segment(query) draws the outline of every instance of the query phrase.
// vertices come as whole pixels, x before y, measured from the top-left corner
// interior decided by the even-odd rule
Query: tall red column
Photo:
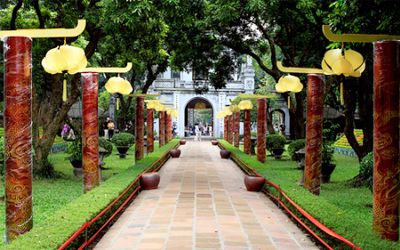
[[[168,142],[168,116],[166,111],[164,111],[164,121],[165,119],[164,124],[164,139],[166,145]]]
[[[228,116],[228,127],[227,140],[231,145],[233,141],[233,114]]]
[[[159,114],[159,147],[161,147],[165,145],[165,113],[164,111],[160,111]]]
[[[170,114],[166,113],[166,142],[168,143],[172,138],[172,118]]]
[[[152,109],[147,109],[147,153],[150,153],[154,151],[154,110]]]
[[[249,154],[250,154],[251,150],[251,121],[250,117],[251,111],[249,110],[244,110],[244,153]]]
[[[136,109],[135,130],[135,161],[138,161],[142,159],[144,155],[144,97],[142,96],[137,96],[136,99]]]
[[[374,161],[373,184],[373,228],[384,239],[395,241],[399,241],[399,213],[400,191],[399,136],[399,107],[400,55],[399,57],[400,43],[397,41],[383,41],[374,43],[374,128],[373,132],[374,138]]]
[[[312,193],[316,195],[320,195],[320,175],[322,159],[322,144],[323,114],[323,97],[324,83],[322,75],[314,74],[308,74],[307,99],[307,112],[306,135],[306,148],[305,159],[304,182],[304,187]]]
[[[25,37],[7,37],[4,41],[4,52],[5,74],[4,80],[5,108],[4,118],[5,130],[5,185],[6,207],[6,233],[7,241],[10,241],[27,232],[31,229],[33,224],[32,213],[32,139],[31,116],[32,75],[31,70],[32,57],[31,54],[32,42],[31,38]]]
[[[224,140],[227,141],[228,141],[228,118],[226,115],[224,118]]]
[[[83,114],[82,119],[82,155],[83,177],[84,192],[90,191],[90,190],[99,185],[100,179],[98,163],[99,162],[98,153],[98,73],[82,73],[82,110]]]
[[[235,147],[239,147],[239,139],[240,117],[240,112],[236,112],[232,115],[234,116],[233,120],[234,118],[234,145]]]
[[[257,100],[258,105],[257,114],[257,160],[263,163],[266,161],[266,108],[267,110],[266,104],[266,100],[265,98],[261,98]]]

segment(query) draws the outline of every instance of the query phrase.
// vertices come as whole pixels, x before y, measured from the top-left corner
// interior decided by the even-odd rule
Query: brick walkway
[[[99,250],[108,249],[122,250],[129,249],[272,249],[318,249],[266,196],[261,193],[246,192],[243,182],[243,173],[232,161],[220,159],[218,146],[211,146],[210,141],[196,142],[190,141],[185,145],[180,147],[182,151],[181,157],[177,159],[170,159],[160,172],[161,182],[158,190],[143,191],[132,203],[94,248]]]

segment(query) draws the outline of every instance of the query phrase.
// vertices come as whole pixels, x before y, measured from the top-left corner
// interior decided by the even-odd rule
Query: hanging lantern
[[[74,74],[83,69],[87,66],[87,61],[84,50],[80,48],[68,45],[63,45],[52,49],[48,51],[42,61],[42,65],[45,71],[51,74],[55,74],[60,73],[67,72],[70,74]]]
[[[107,82],[105,86],[106,89],[110,94],[119,93],[123,95],[127,95],[131,93],[133,90],[133,89],[130,83],[126,80],[118,76],[119,77],[111,77]]]
[[[330,75],[340,75],[356,77],[360,77],[362,72],[365,70],[365,61],[362,55],[356,51],[350,49],[346,50],[342,49],[333,49],[326,52],[322,61],[322,68],[325,74]]]
[[[242,100],[238,105],[239,109],[242,110],[251,110],[253,107],[253,105],[251,101],[249,100]]]
[[[239,105],[231,105],[230,107],[230,111],[233,113],[239,112],[240,110],[238,106]]]
[[[278,93],[289,92],[296,92],[294,93],[300,92],[303,88],[303,84],[301,83],[299,78],[295,76],[293,76],[289,74],[290,75],[284,76],[283,76],[279,79],[277,85],[276,83],[275,88]]]
[[[156,103],[155,107],[153,108],[158,112],[165,111],[166,110],[165,106],[160,103]]]
[[[232,115],[232,110],[231,112],[230,106],[226,106],[228,107],[224,107],[223,112],[224,110],[225,116],[229,116]]]
[[[156,105],[160,103],[160,101],[158,100],[148,100],[144,101],[147,103],[147,109],[155,109]]]

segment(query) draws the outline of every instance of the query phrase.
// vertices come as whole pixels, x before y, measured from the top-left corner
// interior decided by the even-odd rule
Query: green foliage
[[[108,110],[109,109],[110,99],[111,96],[109,92],[105,91],[104,91],[100,93],[98,97],[98,106],[104,111]]]
[[[177,145],[178,140],[173,140],[161,148],[156,148],[154,152],[150,154],[140,161],[136,163],[134,167],[130,167],[124,170],[120,173],[111,177],[96,188],[80,196],[75,194],[73,199],[69,201],[63,201],[61,207],[56,201],[57,210],[47,214],[47,218],[43,218],[35,223],[35,227],[29,232],[15,240],[4,248],[9,249],[56,249],[63,243],[78,229],[86,222],[90,220],[118,196],[140,173],[146,169],[172,148]],[[81,180],[76,180],[74,191],[81,193]],[[48,191],[46,195],[53,197],[59,196],[54,194],[55,190],[51,187],[47,186]],[[71,192],[60,184],[60,191],[66,191]],[[125,160],[130,165],[132,160]],[[118,160],[118,165],[121,163]]]
[[[291,142],[288,147],[288,153],[290,157],[293,161],[294,161],[298,160],[296,158],[295,152],[303,148],[305,148],[305,139],[299,139]]]
[[[286,143],[286,139],[283,135],[279,134],[271,134],[266,136],[266,149],[272,152],[272,150],[277,149],[284,149],[285,143]]]
[[[82,143],[80,138],[75,140],[74,140],[67,143],[67,151],[66,151],[69,155],[68,159],[71,161],[81,161],[82,159]]]
[[[360,163],[360,167],[359,176],[363,181],[364,182],[360,184],[368,187],[372,192],[373,184],[373,169],[374,161],[373,152],[370,152],[364,157]]]
[[[2,177],[4,176],[4,172],[5,168],[4,161],[5,160],[4,157],[4,141],[3,137],[0,137],[0,176]]]
[[[102,137],[99,137],[98,140],[98,144],[99,148],[101,147],[107,151],[107,153],[103,156],[106,157],[107,157],[111,155],[113,147],[112,143],[108,140]]]
[[[118,147],[129,147],[134,144],[134,137],[131,133],[121,132],[122,133],[115,134],[112,138],[112,140],[111,140],[114,145]]]
[[[323,143],[322,156],[322,165],[324,165],[331,164],[333,160],[334,151],[334,147],[327,143]]]
[[[357,158],[343,156],[335,154],[337,169],[332,175],[330,183],[322,184],[320,196],[316,196],[312,194],[305,189],[298,186],[298,182],[301,177],[301,171],[297,170],[296,162],[281,160],[276,160],[272,157],[269,157],[264,164],[257,161],[256,157],[245,154],[241,151],[223,140],[219,140],[223,146],[252,167],[259,173],[264,176],[270,181],[280,186],[287,195],[309,213],[325,225],[351,241],[362,249],[370,250],[379,249],[400,249],[400,243],[391,242],[380,239],[378,235],[372,230],[372,194],[366,187],[360,188],[349,188],[347,184],[348,180],[358,174],[359,170],[359,164]],[[337,246],[333,245],[333,249],[348,249],[341,245]],[[288,155],[284,153],[283,159],[288,159]],[[275,191],[271,188],[271,192]]]

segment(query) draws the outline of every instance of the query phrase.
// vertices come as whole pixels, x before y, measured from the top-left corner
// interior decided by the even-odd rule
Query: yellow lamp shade
[[[165,111],[165,106],[160,103],[157,103],[155,107],[154,107],[157,112]]]
[[[233,113],[241,111],[240,110],[238,106],[239,105],[231,105],[230,107],[230,111]]]
[[[87,64],[87,60],[83,49],[76,47],[67,45],[63,45],[56,48],[54,48],[48,51],[42,61],[42,65],[46,72],[52,74],[61,73],[66,71],[70,74],[74,74],[80,70],[85,68]]]
[[[338,49],[334,49],[326,52],[321,65],[323,70],[325,74],[330,75],[334,74],[337,75],[351,76],[356,77],[360,77],[362,72],[365,70],[365,62],[361,54],[351,49],[347,50]]]
[[[225,113],[225,117],[226,116],[232,115],[232,111],[230,110],[230,106],[226,107],[224,107],[223,112]]]
[[[292,89],[292,92],[296,93],[301,92],[303,88],[303,84],[299,83]]]
[[[295,76],[289,75],[281,77],[278,81],[278,84],[275,85],[275,88],[277,92],[281,93],[289,91],[292,92],[298,92],[302,90],[303,86],[301,83],[299,78]]]
[[[120,85],[119,84],[119,88],[118,92],[123,95],[129,95],[133,90],[133,89],[129,81],[125,80],[124,79]]]
[[[239,109],[242,110],[251,110],[253,107],[253,105],[251,101],[249,100],[242,100],[238,105]]]
[[[108,92],[112,94],[117,93],[118,93],[119,87],[123,80],[123,78],[119,77],[112,77],[106,82],[105,87]]]
[[[275,90],[279,93],[283,93],[288,91],[285,86],[281,83],[278,82],[275,86]]]
[[[155,109],[156,105],[159,103],[159,100],[148,100],[146,101],[147,105],[147,108],[150,109]]]
[[[178,114],[177,110],[173,109],[171,111],[171,116],[176,119],[178,118]]]

